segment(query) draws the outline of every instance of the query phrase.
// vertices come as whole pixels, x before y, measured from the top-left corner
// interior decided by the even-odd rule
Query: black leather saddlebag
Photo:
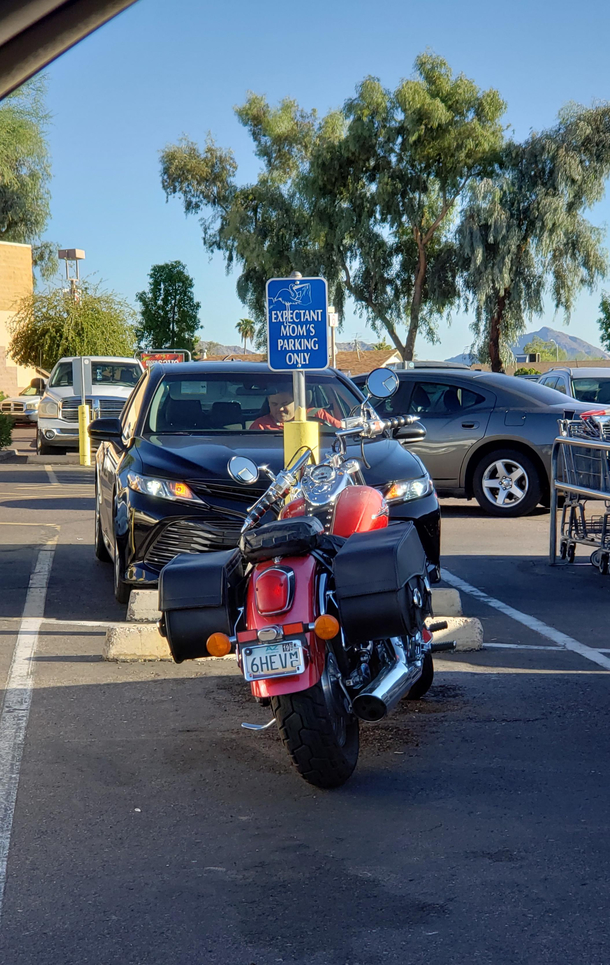
[[[370,640],[412,634],[422,629],[425,617],[430,613],[431,598],[427,578],[427,560],[416,529],[412,521],[389,526],[385,529],[350,536],[335,558],[333,563],[337,601],[342,627],[348,642],[352,644],[366,643]]]
[[[270,559],[279,556],[298,556],[307,554],[317,547],[320,537],[324,530],[323,524],[314,517],[305,516],[270,522],[244,533],[240,541],[240,548],[246,560],[253,563]]]
[[[232,637],[240,603],[243,580],[242,558],[238,549],[195,554],[179,554],[162,569],[159,581],[159,608],[162,612],[161,629],[165,634],[174,660],[179,663],[184,660],[208,656],[206,641],[213,632],[223,632]]]

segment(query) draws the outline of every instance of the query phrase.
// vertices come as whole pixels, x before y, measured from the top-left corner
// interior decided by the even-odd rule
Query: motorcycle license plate
[[[273,643],[243,647],[241,652],[244,677],[248,681],[300,674],[305,671],[305,662],[304,649],[302,641],[295,639]]]

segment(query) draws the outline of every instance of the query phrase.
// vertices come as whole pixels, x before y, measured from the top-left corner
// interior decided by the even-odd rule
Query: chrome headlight
[[[24,411],[29,412],[36,411],[39,407],[40,400],[25,403]]]
[[[50,398],[48,399],[42,399],[39,404],[38,409],[39,415],[44,417],[55,418],[59,416],[59,407],[57,402]]]
[[[131,490],[151,496],[177,501],[194,502],[202,502],[185,482],[166,480],[141,475],[130,471],[127,476],[128,485]]]
[[[387,490],[385,496],[387,501],[390,505],[420,498],[427,495],[433,491],[433,481],[427,473],[422,476],[413,479],[394,482]]]

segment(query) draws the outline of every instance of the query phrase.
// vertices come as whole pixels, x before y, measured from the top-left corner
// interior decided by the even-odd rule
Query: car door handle
[[[468,429],[475,429],[479,427],[479,423],[477,422],[462,422],[462,427]]]

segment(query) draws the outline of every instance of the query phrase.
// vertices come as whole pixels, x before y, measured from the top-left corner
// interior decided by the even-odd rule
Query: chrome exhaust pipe
[[[365,690],[357,695],[352,702],[353,713],[362,720],[369,722],[377,722],[383,719],[406,694],[421,675],[422,669],[422,662],[421,658],[411,665],[407,663],[405,651],[400,638],[391,638],[390,642],[393,648],[395,657],[394,661],[384,668]]]

